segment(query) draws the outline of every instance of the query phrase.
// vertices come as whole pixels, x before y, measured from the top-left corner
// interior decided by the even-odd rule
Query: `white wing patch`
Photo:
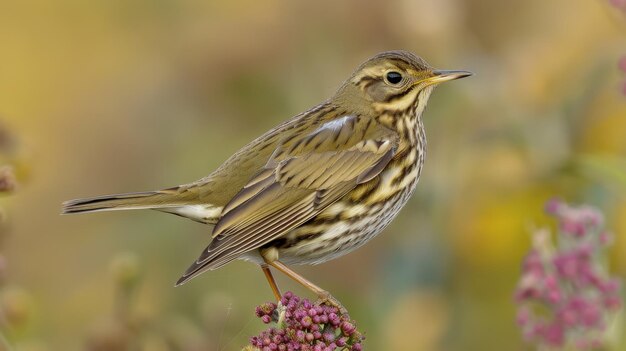
[[[322,125],[317,131],[329,130],[336,131],[342,128],[348,120],[354,118],[354,116],[352,116],[348,115],[328,122]]]

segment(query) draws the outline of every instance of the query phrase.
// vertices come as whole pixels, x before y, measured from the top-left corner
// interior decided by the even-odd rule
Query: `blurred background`
[[[552,196],[601,208],[616,238],[609,260],[612,273],[626,277],[626,74],[617,63],[626,53],[626,14],[605,0],[504,1],[484,0],[314,1],[107,1],[0,1],[0,160],[13,168],[17,184],[12,194],[2,197],[1,274],[6,337],[16,350],[237,350],[264,327],[253,314],[254,306],[273,298],[258,267],[238,261],[175,289],[173,283],[208,243],[210,228],[178,217],[150,211],[103,213],[80,216],[59,216],[61,201],[78,197],[164,188],[192,181],[207,175],[236,150],[274,125],[326,99],[363,60],[383,50],[405,49],[424,57],[434,68],[471,70],[475,76],[436,89],[424,116],[430,149],[416,194],[385,233],[352,254],[316,267],[296,267],[297,271],[334,293],[349,309],[367,338],[367,350],[526,350],[515,321],[513,294],[533,228],[550,224],[543,212],[543,203]],[[281,287],[312,298],[307,291],[280,276]],[[623,333],[618,334],[613,349],[626,349]]]

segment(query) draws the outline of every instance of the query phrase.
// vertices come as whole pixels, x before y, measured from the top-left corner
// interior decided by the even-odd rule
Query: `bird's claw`
[[[348,315],[348,312],[346,308],[335,298],[329,293],[325,292],[318,295],[318,300],[316,301],[316,305],[328,305],[334,307],[336,307],[342,315]]]

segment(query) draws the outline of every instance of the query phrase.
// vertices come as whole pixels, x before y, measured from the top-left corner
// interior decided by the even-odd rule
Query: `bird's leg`
[[[268,282],[277,301],[280,301],[282,296],[274,278],[271,272],[271,271],[267,265],[261,265],[261,268]]]
[[[336,299],[327,291],[321,288],[316,285],[292,270],[281,262],[276,260],[272,261],[266,260],[266,264],[270,265],[313,292],[318,296],[320,304],[329,304],[333,306],[338,308],[342,314],[347,314],[347,310],[342,306],[340,302]]]

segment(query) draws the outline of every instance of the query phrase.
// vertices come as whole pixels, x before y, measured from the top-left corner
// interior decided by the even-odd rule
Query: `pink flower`
[[[622,301],[620,297],[616,295],[611,295],[604,298],[603,304],[607,309],[611,311],[615,311],[622,307]]]
[[[549,275],[544,278],[545,299],[551,303],[555,304],[560,302],[562,298],[562,295],[559,284],[557,280],[554,275]]]
[[[599,287],[602,292],[606,294],[610,294],[619,292],[620,287],[620,283],[618,279],[609,279],[607,280],[602,282]]]
[[[559,254],[553,259],[553,264],[556,269],[558,273],[562,278],[567,279],[573,280],[577,278],[580,270],[580,263],[576,256],[570,253],[565,253]]]
[[[570,327],[575,326],[579,323],[578,314],[575,310],[569,308],[563,307],[557,311],[557,317],[561,324],[565,325],[566,327]]]
[[[558,323],[553,323],[546,326],[543,330],[543,335],[547,343],[552,346],[559,347],[564,344],[564,331],[562,326]]]
[[[527,341],[552,347],[573,347],[583,350],[600,346],[608,315],[622,306],[619,280],[609,277],[602,252],[611,244],[610,235],[602,228],[604,221],[602,214],[594,208],[586,206],[574,208],[559,200],[550,200],[546,205],[546,212],[558,219],[560,231],[557,236],[556,246],[552,244],[549,233],[545,230],[540,230],[533,234],[533,248],[524,259],[522,270],[515,296],[518,306],[517,321]],[[537,315],[535,306],[548,312]]]
[[[251,338],[249,343],[262,351],[268,350],[289,351],[330,351],[334,350],[355,351],[361,351],[364,337],[357,329],[354,323],[346,313],[342,315],[338,308],[325,305],[315,305],[306,299],[302,299],[290,292],[286,292],[282,297],[280,307],[273,303],[266,303],[256,308],[256,314],[265,324],[267,320],[275,322],[279,321],[279,313],[284,313],[282,324],[277,327],[272,327]]]
[[[623,11],[626,11],[626,0],[609,0],[609,3],[614,7]],[[626,67],[626,66],[619,66],[622,67]],[[624,64],[626,65],[626,63]],[[626,69],[625,70],[626,72]]]
[[[557,215],[562,207],[562,203],[563,204],[561,200],[557,198],[553,198],[546,202],[545,209],[547,213],[553,215]]]
[[[561,230],[567,233],[577,236],[583,236],[586,232],[584,224],[576,220],[568,218],[565,218],[561,223]]]
[[[601,312],[598,305],[587,303],[580,311],[580,318],[583,325],[590,327],[598,326],[600,322],[601,316]]]
[[[602,245],[607,246],[611,244],[612,244],[612,239],[613,239],[611,234],[607,232],[602,232],[600,235],[599,240]]]
[[[524,273],[538,277],[542,277],[544,274],[544,263],[543,263],[539,253],[537,250],[531,250],[524,261],[523,265],[523,269]]]
[[[519,309],[518,308],[517,319],[517,323],[522,326],[524,326],[529,323],[530,317],[530,312],[528,308],[524,307],[523,307]]]

